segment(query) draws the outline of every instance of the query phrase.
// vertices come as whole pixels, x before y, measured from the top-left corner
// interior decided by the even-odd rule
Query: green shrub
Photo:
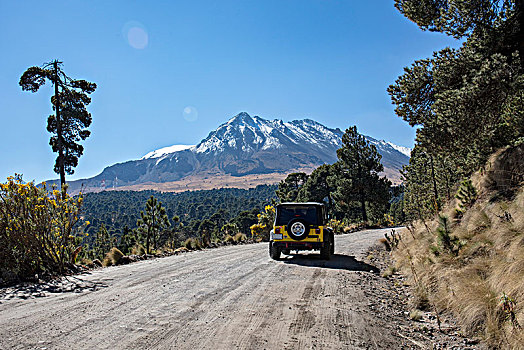
[[[461,213],[467,208],[471,207],[475,201],[477,197],[477,192],[475,188],[472,183],[471,179],[468,178],[462,181],[457,193],[455,197],[459,200],[459,206]]]
[[[445,216],[439,216],[439,226],[437,229],[437,239],[442,250],[450,254],[457,255],[460,248],[460,243],[458,238],[451,234],[449,226],[448,218]]]
[[[0,184],[0,248],[0,280],[9,281],[31,278],[37,274],[55,274],[65,272],[67,264],[74,262],[75,249],[80,245],[82,227],[74,229],[79,219],[79,212],[82,202],[82,196],[72,198],[64,192],[47,189],[44,182],[39,188],[33,183],[24,183],[20,174],[8,178],[6,183]]]

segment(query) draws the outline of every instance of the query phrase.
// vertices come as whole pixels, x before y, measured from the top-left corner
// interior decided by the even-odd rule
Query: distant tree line
[[[102,258],[111,247],[118,247],[123,253],[128,253],[140,246],[140,252],[149,252],[162,248],[176,249],[190,239],[198,240],[198,245],[208,245],[213,242],[230,239],[238,234],[250,235],[250,227],[257,222],[257,216],[267,203],[274,201],[276,186],[261,185],[251,189],[221,189],[176,193],[165,193],[153,191],[108,191],[97,193],[88,193],[83,196],[82,221],[90,223],[86,229],[87,237],[84,238],[84,256],[91,258]]]

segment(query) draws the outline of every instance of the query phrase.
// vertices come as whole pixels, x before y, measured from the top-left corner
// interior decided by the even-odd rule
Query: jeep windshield
[[[280,226],[287,225],[290,220],[297,218],[303,219],[309,224],[313,225],[317,225],[318,221],[318,215],[317,208],[313,206],[293,206],[287,207],[278,207],[277,212],[275,225]]]

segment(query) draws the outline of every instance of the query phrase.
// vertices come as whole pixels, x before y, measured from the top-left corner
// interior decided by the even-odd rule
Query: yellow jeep
[[[270,233],[269,252],[270,257],[275,260],[280,259],[281,253],[288,255],[291,250],[297,251],[302,250],[320,250],[321,259],[329,259],[334,252],[334,234],[332,229],[326,226],[327,218],[325,204],[313,202],[303,203],[292,203],[288,202],[277,205],[274,226]]]

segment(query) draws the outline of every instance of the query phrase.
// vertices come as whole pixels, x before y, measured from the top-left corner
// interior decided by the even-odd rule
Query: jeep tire
[[[332,252],[332,251],[334,248],[334,246],[332,242],[331,241],[331,235],[327,235],[328,239],[324,241],[321,247],[320,252],[321,259],[328,260],[330,260]]]
[[[309,226],[306,221],[300,218],[294,218],[288,222],[286,229],[289,236],[294,240],[300,241],[308,237],[309,231]]]
[[[269,254],[272,260],[280,260],[281,254],[281,248],[277,247],[273,245],[273,242],[270,242],[269,245]]]

